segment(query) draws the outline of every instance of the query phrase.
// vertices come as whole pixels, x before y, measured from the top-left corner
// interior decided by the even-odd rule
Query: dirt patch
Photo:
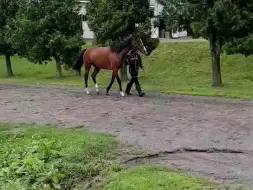
[[[18,122],[48,124],[57,124],[65,127],[82,126],[88,126],[87,128],[96,132],[106,132],[115,135],[122,141],[156,152],[165,152],[180,148],[201,149],[221,149],[238,150],[243,152],[237,154],[230,152],[184,152],[172,154],[166,154],[156,157],[139,159],[138,163],[146,164],[149,163],[186,170],[193,174],[224,182],[235,183],[252,184],[253,180],[253,154],[249,153],[253,151],[253,103],[248,101],[231,100],[223,98],[189,97],[191,96],[170,96],[159,94],[149,94],[147,97],[141,98],[137,96],[120,98],[119,93],[112,92],[110,96],[91,94],[93,95],[86,95],[83,89],[76,88],[56,87],[46,87],[28,86],[5,84],[0,84],[0,121],[5,122]]]

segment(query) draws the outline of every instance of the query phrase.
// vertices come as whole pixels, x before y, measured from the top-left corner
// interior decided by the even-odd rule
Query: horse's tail
[[[83,55],[87,49],[84,49],[78,58],[75,63],[72,67],[72,68],[80,73],[81,73],[81,69],[83,65],[84,61],[83,59]]]

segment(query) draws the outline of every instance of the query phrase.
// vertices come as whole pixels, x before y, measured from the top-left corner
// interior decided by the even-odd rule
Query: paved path
[[[0,84],[0,122],[20,122],[46,124],[55,124],[70,127],[76,125],[86,125],[90,130],[98,132],[107,132],[117,136],[121,140],[155,152],[171,150],[177,148],[196,148],[201,149],[216,148],[239,149],[245,151],[253,151],[253,106],[252,102],[214,98],[195,97],[185,96],[170,96],[158,94],[151,94],[143,98],[136,96],[120,98],[118,93],[113,92],[110,96],[100,95],[86,95],[83,89],[59,87],[43,87]],[[142,162],[175,167],[187,170],[191,173],[202,176],[221,181],[237,183],[243,182],[244,184],[253,182],[253,154],[207,153],[185,152],[187,153],[168,155],[154,159],[150,159]]]

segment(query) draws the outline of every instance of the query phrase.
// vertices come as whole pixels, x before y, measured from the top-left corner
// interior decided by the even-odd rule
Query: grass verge
[[[165,169],[150,166],[146,167],[125,167],[112,164],[111,160],[115,158],[115,151],[117,144],[115,138],[109,135],[103,134],[95,134],[85,131],[77,129],[62,129],[50,126],[18,125],[2,124],[0,126],[0,189],[16,190],[27,189],[80,189],[81,180],[85,182],[81,189],[87,186],[88,182],[93,181],[92,185],[92,189],[103,190],[103,189],[114,190],[137,190],[170,189],[177,190],[181,189],[196,190],[201,190],[214,189],[213,185],[203,180],[198,179]]]
[[[204,180],[200,180],[196,178],[190,177],[180,173],[166,169],[150,166],[142,166],[140,167],[136,167],[124,170],[119,172],[115,172],[110,175],[110,179],[107,185],[106,184],[106,189],[111,190],[130,190],[128,189],[135,190],[169,190],[167,189],[176,190],[213,190],[218,188],[210,183]]]
[[[110,163],[109,160],[113,158],[113,151],[116,146],[116,142],[115,138],[109,135],[101,134],[92,134],[86,131],[83,131],[71,129],[59,129],[54,127],[44,126],[8,125],[4,124],[0,124],[0,178],[0,189],[16,190],[27,189],[48,189],[52,188],[57,189],[69,189],[81,180],[91,178],[100,174],[105,168],[109,167]]]
[[[253,67],[253,56],[246,58],[240,55],[227,56],[223,55],[221,58],[221,68],[224,85],[224,88],[210,88],[212,74],[211,71],[211,63],[207,42],[191,42],[189,43],[161,43],[156,51],[153,52],[149,57],[145,57],[143,61],[145,66],[145,72],[140,72],[140,80],[144,90],[147,91],[158,91],[166,93],[173,93],[195,95],[218,96],[237,98],[253,99],[253,77],[252,73]],[[57,79],[56,76],[55,64],[51,63],[47,65],[35,65],[26,61],[28,60],[17,57],[12,57],[13,68],[16,77],[7,77],[6,74],[4,62],[4,57],[0,57],[0,80],[5,82],[26,83],[56,85],[84,86],[83,77],[75,76],[75,72],[64,71],[64,79]],[[101,71],[98,75],[98,82],[100,86],[105,87],[109,84],[111,76],[111,72],[107,71]],[[92,88],[94,86],[90,76],[89,80],[89,84]],[[114,87],[118,88],[116,81]]]

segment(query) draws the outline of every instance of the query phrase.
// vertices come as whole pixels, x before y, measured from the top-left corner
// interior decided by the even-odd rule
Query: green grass
[[[21,190],[22,188],[27,189],[47,189],[50,187],[59,187],[60,185],[63,187],[69,188],[81,180],[89,178],[98,175],[106,168],[110,166],[109,160],[114,158],[113,150],[116,148],[116,141],[114,137],[104,134],[93,134],[83,130],[65,129],[60,129],[55,127],[45,126],[10,125],[0,123],[0,189],[13,189]]]
[[[140,81],[145,91],[158,91],[166,93],[173,93],[197,95],[218,96],[222,96],[236,98],[253,98],[253,77],[252,73],[253,67],[253,57],[246,58],[240,55],[226,56],[222,56],[221,60],[222,62],[221,67],[224,86],[223,88],[211,88],[211,77],[212,79],[210,57],[208,47],[208,43],[204,42],[193,42],[189,43],[161,43],[156,51],[153,52],[149,57],[145,57],[143,61],[145,66],[145,72],[140,72]],[[16,76],[10,78],[6,76],[4,61],[4,57],[0,57],[0,80],[7,82],[58,85],[67,85],[83,87],[84,85],[83,77],[75,76],[75,72],[64,71],[64,79],[57,79],[56,76],[55,64],[41,65],[36,65],[29,63],[24,59],[21,59],[17,57],[12,57],[13,65],[13,70]],[[111,76],[111,71],[101,71],[98,75],[98,83],[103,87],[108,86]],[[89,82],[90,87],[94,87],[94,85],[90,77]],[[114,88],[118,88],[118,85],[115,81]]]
[[[130,190],[128,189],[135,190],[170,190],[168,189],[175,190],[211,190],[218,189],[214,185],[205,181],[201,181],[198,179],[181,174],[176,172],[170,171],[166,169],[149,166],[141,167],[132,168],[118,172],[113,173],[110,177],[110,181],[106,187],[106,189],[111,190]]]
[[[198,42],[196,43],[173,43],[161,44],[156,52],[154,52],[152,56],[144,60],[147,69],[142,78],[145,89],[155,91],[159,91],[167,93],[174,93],[196,95],[218,96],[222,96],[234,98],[253,98],[253,78],[251,72],[253,68],[253,57],[246,58],[240,55],[227,56],[225,55],[221,57],[221,68],[224,87],[222,88],[212,88],[211,85],[212,74],[211,69],[211,61],[208,48],[208,43],[204,42]]]
[[[190,177],[184,174],[169,170],[150,166],[130,167],[113,164],[112,159],[115,159],[117,144],[115,139],[112,135],[90,133],[86,131],[78,129],[62,129],[50,126],[26,125],[15,125],[0,123],[0,189],[16,190],[43,189],[71,189],[83,189],[88,184],[92,184],[92,189],[103,190],[129,190],[165,190],[169,189],[178,190],[186,189],[191,190],[201,190],[214,189],[214,185],[201,179]]]

